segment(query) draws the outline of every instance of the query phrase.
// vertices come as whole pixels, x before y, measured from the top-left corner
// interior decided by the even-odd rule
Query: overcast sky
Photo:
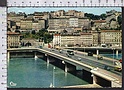
[[[10,7],[12,8],[8,8],[8,12],[12,12],[13,11],[17,13],[18,12],[25,12],[26,14],[30,14],[34,12],[38,12],[51,11],[63,10],[68,11],[69,10],[73,10],[82,11],[86,13],[92,13],[96,15],[99,15],[103,13],[106,13],[106,11],[115,10],[121,12],[121,8],[119,7],[99,7],[101,8],[95,7],[90,8],[92,7],[89,8],[85,7],[80,8],[82,7],[76,8],[78,7],[75,7],[71,8],[73,7],[69,8],[70,7],[61,8],[57,7],[59,8],[52,7],[48,8],[49,7],[34,8],[24,8]]]

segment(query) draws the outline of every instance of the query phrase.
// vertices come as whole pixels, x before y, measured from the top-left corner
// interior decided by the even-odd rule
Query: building
[[[98,44],[98,37],[99,33],[96,31],[92,31],[93,39],[93,46],[98,46],[99,42]]]
[[[58,43],[58,45],[63,47],[68,46],[70,47],[75,46],[92,46],[93,44],[93,37],[92,33],[80,33],[82,34],[78,33],[74,33],[72,34],[67,33],[63,34],[54,34],[53,39],[53,45],[57,45]]]
[[[93,26],[95,29],[98,28],[105,29],[106,27],[106,20],[93,20],[92,22],[94,23]]]
[[[93,46],[93,37],[92,33],[81,33],[80,41],[81,39],[80,44],[80,45],[85,46]]]
[[[56,33],[54,32],[59,32],[59,34],[62,30],[66,30],[68,28],[81,27],[84,29],[89,29],[90,27],[90,23],[89,19],[85,18],[70,17],[66,18],[62,17],[64,18],[58,17],[60,18],[50,18],[48,22],[50,23],[48,23],[49,25],[48,31],[51,32]]]
[[[11,32],[7,32],[7,48],[18,48],[20,45],[20,34],[19,33]]]
[[[53,33],[57,32],[61,32],[61,30],[63,30],[68,27],[69,27],[69,22],[67,18],[50,18],[48,22],[49,26],[48,31],[51,32],[55,32]]]
[[[71,18],[73,17],[69,18],[69,27],[78,27],[78,18],[75,17]]]
[[[57,46],[61,46],[61,35],[59,34],[54,34],[53,39],[53,46],[52,44],[53,47]]]
[[[122,30],[101,30],[101,44],[107,44],[109,46],[122,46]]]
[[[32,26],[33,20],[32,18],[27,18],[25,19],[21,19],[20,25],[20,29],[23,30],[32,30]]]

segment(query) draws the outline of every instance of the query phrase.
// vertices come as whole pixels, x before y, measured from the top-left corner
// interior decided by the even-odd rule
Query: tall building
[[[18,48],[20,45],[20,34],[19,33],[11,32],[7,32],[7,48]]]

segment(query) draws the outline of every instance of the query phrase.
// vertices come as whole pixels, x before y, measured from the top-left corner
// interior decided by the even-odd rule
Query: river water
[[[62,69],[55,67],[55,69],[54,70],[54,66],[50,64],[47,64],[44,60],[40,59],[35,60],[34,58],[13,58],[9,60],[8,65],[8,87],[11,88],[49,88],[51,83],[53,83],[55,87],[69,86],[74,85],[84,85],[89,83],[69,73],[65,73]]]
[[[100,54],[100,55],[111,58],[118,59],[118,60],[122,59],[122,53],[117,54],[119,55],[113,54]]]

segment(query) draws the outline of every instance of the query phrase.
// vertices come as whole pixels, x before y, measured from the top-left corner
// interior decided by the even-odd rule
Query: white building
[[[53,48],[55,46],[61,46],[61,35],[59,34],[54,34],[53,39],[53,46],[52,44]]]
[[[75,45],[82,46],[92,46],[93,44],[93,35],[90,33],[83,33],[79,34],[80,33],[76,34],[65,34],[61,35],[59,34],[55,34],[53,38],[53,45],[56,46],[54,45],[65,46],[71,46],[69,47],[73,46],[77,46]]]

